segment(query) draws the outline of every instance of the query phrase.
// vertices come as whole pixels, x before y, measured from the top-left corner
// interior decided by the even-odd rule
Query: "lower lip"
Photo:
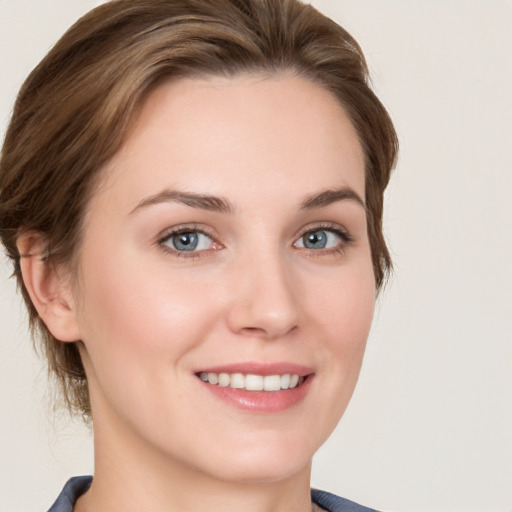
[[[291,389],[276,391],[249,391],[242,389],[227,387],[222,387],[199,381],[210,390],[209,391],[219,398],[240,409],[260,413],[276,413],[284,411],[296,405],[303,400],[308,392],[313,380],[313,375],[308,375],[301,385]]]

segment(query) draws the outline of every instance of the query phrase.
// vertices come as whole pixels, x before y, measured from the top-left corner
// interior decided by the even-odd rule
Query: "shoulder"
[[[65,485],[63,489],[54,503],[47,512],[72,512],[77,499],[88,490],[92,482],[92,476],[80,476],[71,478]],[[311,492],[313,502],[328,512],[378,512],[373,509],[362,506],[352,501],[345,499],[324,491],[313,489]]]
[[[360,505],[354,502],[324,491],[312,489],[311,493],[313,502],[322,508],[329,512],[377,512],[376,510]]]
[[[72,512],[77,499],[88,490],[92,482],[92,476],[80,476],[71,478],[65,485],[57,499],[47,512]]]

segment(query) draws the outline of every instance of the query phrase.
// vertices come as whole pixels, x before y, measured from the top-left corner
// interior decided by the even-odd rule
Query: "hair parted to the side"
[[[23,232],[38,231],[46,241],[46,264],[73,264],[78,254],[84,212],[102,167],[118,150],[145,98],[162,80],[196,76],[291,72],[315,82],[333,93],[344,107],[358,134],[366,156],[366,194],[368,230],[377,290],[381,287],[391,267],[390,257],[382,232],[383,195],[396,159],[398,142],[390,117],[369,86],[368,68],[359,45],[345,30],[310,6],[295,0],[113,0],[91,11],[73,25],[28,77],[18,96],[2,150],[0,164],[0,237],[14,266],[14,272],[29,312],[31,326],[47,359],[50,373],[58,379],[69,409],[89,418],[90,408],[87,381],[76,343],[61,343],[53,337],[37,314],[23,283],[16,241]]]

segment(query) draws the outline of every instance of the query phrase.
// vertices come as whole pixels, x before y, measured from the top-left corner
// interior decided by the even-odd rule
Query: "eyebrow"
[[[184,204],[191,207],[215,212],[233,214],[235,210],[234,206],[228,199],[216,196],[192,193],[166,189],[156,194],[150,196],[140,201],[130,213],[130,215],[143,208],[154,205],[170,202],[175,202]],[[366,205],[360,196],[351,187],[343,187],[338,189],[331,189],[310,195],[300,205],[300,210],[310,210],[325,207],[331,204],[339,201],[348,200],[354,201],[366,210]]]
[[[354,201],[366,210],[366,205],[362,198],[350,187],[341,187],[343,188],[326,190],[319,193],[313,194],[306,198],[301,205],[301,209],[307,210],[325,207],[335,202],[346,200]]]
[[[224,198],[214,196],[171,190],[165,190],[148,197],[139,202],[135,208],[129,213],[132,214],[142,208],[162,203],[173,202],[181,203],[191,207],[216,212],[233,214],[234,208],[231,202]]]

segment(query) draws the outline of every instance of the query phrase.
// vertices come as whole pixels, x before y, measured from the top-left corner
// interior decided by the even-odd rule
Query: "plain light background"
[[[401,143],[400,162],[387,195],[385,229],[396,265],[395,275],[379,302],[360,381],[349,409],[334,435],[316,456],[312,484],[379,509],[400,512],[512,512],[512,237],[512,2],[508,0],[434,0],[430,2],[399,0],[317,0],[312,3],[351,32],[362,45],[372,70],[375,88],[394,119]],[[68,477],[93,472],[91,434],[81,425],[51,412],[44,367],[34,354],[25,325],[26,318],[5,257],[0,258],[0,511],[23,512],[48,509]],[[4,133],[14,98],[24,78],[71,23],[100,2],[89,0],[0,0],[0,136]]]

